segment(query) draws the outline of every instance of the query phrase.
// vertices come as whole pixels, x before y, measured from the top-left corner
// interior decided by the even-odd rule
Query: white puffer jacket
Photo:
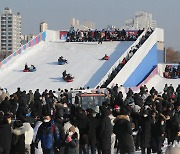
[[[23,123],[23,125],[27,130],[25,133],[25,144],[30,145],[32,143],[34,132],[32,127],[31,127],[30,123],[26,122],[27,123]]]

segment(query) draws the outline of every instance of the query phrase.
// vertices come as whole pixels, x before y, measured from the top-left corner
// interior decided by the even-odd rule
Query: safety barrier
[[[148,29],[144,30],[144,32],[138,37],[136,41],[134,41],[134,43],[125,51],[124,52],[118,60],[114,63],[106,74],[101,80],[99,83],[99,85],[102,85],[104,82],[105,81],[107,80],[109,76],[112,72],[119,64],[120,63],[121,63],[123,59],[127,56],[129,52],[132,48],[133,47],[134,47],[138,44],[142,37],[142,36],[146,34],[147,30]],[[113,86],[115,84],[110,84],[112,85],[108,85],[109,88]]]
[[[143,44],[136,52],[132,57],[121,70],[111,82],[108,86],[108,87],[112,87],[114,84],[118,83],[120,85],[124,85],[125,83],[128,79],[134,72],[138,66],[142,66],[140,65],[143,60],[148,54],[151,49],[156,48],[157,48],[155,44],[158,42],[156,41],[163,41],[164,38],[163,31],[162,29],[156,28],[155,30]],[[132,87],[136,85],[138,84],[131,85],[129,84],[130,85],[127,84],[126,87]],[[148,71],[147,73],[143,73],[146,75],[152,68],[151,66]],[[137,74],[139,70],[138,70],[135,75],[137,76],[140,74]],[[137,81],[140,82],[143,78],[143,77]],[[153,49],[153,55],[155,55]],[[156,64],[153,66],[157,65],[157,61]]]

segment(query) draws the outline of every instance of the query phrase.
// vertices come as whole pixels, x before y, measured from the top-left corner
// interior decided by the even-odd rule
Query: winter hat
[[[133,106],[136,104],[132,101],[131,102],[130,101],[128,105]]]
[[[99,106],[96,106],[95,110],[93,110],[97,113],[99,113]]]
[[[115,109],[117,110],[121,108],[117,105],[115,105],[114,108]]]
[[[75,127],[73,125],[69,128],[69,132],[70,131],[74,133],[75,133]]]

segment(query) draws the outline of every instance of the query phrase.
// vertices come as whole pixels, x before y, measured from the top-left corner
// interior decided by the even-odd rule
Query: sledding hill
[[[27,49],[19,55],[13,58],[0,68],[0,87],[7,88],[10,93],[16,91],[17,87],[21,87],[23,90],[27,90],[31,89],[34,90],[38,88],[42,91],[42,90],[47,89],[57,90],[57,88],[67,89],[71,88],[77,88],[81,87],[88,86],[92,88],[96,87],[100,81],[107,72],[118,59],[126,50],[133,42],[105,42],[104,41],[102,45],[98,45],[97,42],[83,42],[79,43],[57,42],[47,42],[41,41],[38,45],[31,47]],[[69,83],[65,82],[62,78],[62,72],[65,70],[71,74],[75,77],[73,82]],[[37,67],[37,72],[23,72],[24,66],[27,61],[28,66],[32,64]],[[68,64],[62,65],[58,65],[57,60],[59,56],[62,56],[68,60]],[[110,56],[110,60],[107,61],[99,60],[106,54]]]

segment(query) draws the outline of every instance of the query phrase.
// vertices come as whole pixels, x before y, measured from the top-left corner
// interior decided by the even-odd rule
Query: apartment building
[[[13,14],[11,9],[7,7],[5,7],[3,12],[0,16],[0,50],[1,54],[3,53],[7,55],[15,51],[19,48],[20,48],[21,44],[21,16],[19,12],[15,14]]]

